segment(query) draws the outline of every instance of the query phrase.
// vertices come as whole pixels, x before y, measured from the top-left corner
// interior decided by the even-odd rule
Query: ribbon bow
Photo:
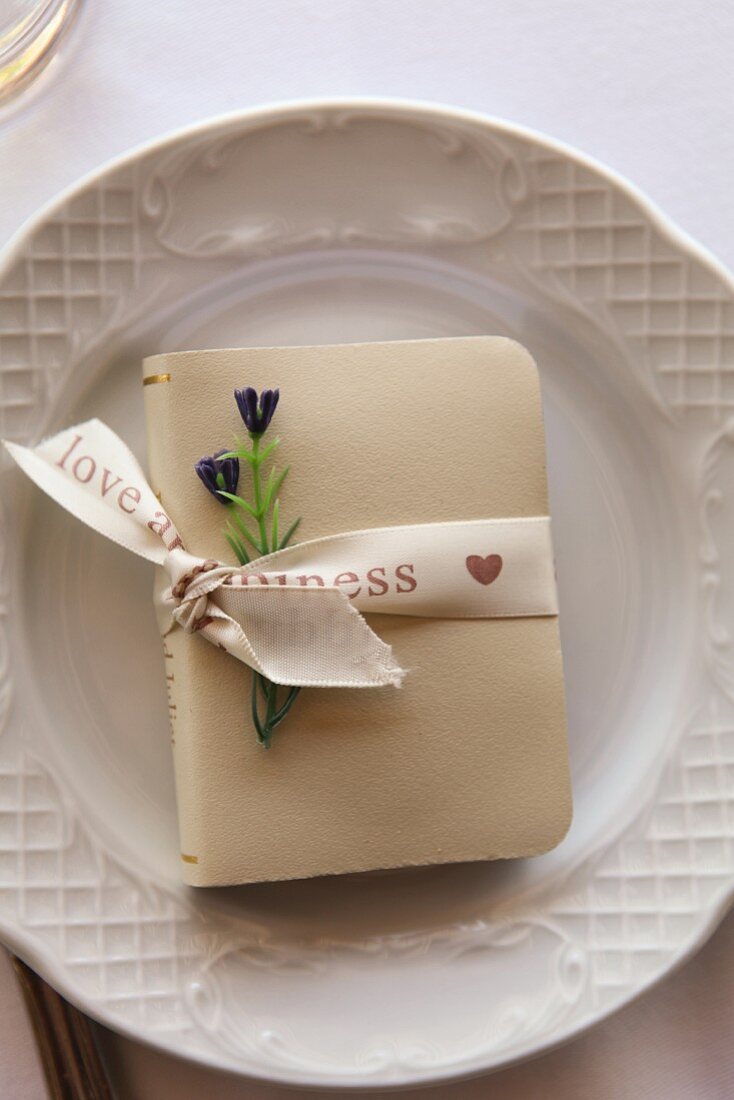
[[[265,558],[237,570],[212,559],[201,560],[175,547],[162,562],[172,580],[157,602],[163,635],[177,624],[190,633],[198,633],[276,683],[294,686],[363,686],[399,685],[405,673],[393,660],[391,650],[369,627],[363,617],[352,607],[346,594],[335,587],[307,587],[275,581],[276,574],[255,572]]]

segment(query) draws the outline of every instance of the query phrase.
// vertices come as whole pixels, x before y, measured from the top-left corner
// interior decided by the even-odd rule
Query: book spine
[[[201,816],[197,811],[194,731],[189,720],[191,709],[187,695],[192,681],[187,675],[187,667],[190,663],[190,638],[178,629],[161,638],[174,769],[179,828],[181,871],[185,882],[196,885],[201,875]],[[170,449],[175,445],[170,423],[171,409],[170,394],[172,378],[161,359],[156,358],[154,374],[151,369],[144,369],[144,391],[149,477],[151,485],[165,510],[167,481],[175,467]],[[156,593],[170,583],[164,570],[160,567],[156,570],[155,587]]]

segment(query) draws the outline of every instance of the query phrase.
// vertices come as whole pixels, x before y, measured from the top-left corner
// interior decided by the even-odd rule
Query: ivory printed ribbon
[[[174,524],[152,491],[137,460],[114,432],[96,419],[57,433],[33,449],[5,442],[13,459],[35,483],[62,506],[98,532],[165,568],[171,581],[158,602],[159,621],[164,635],[177,625],[216,644],[275,683],[296,686],[366,687],[400,683],[404,675],[387,645],[370,629],[361,612],[445,618],[481,618],[556,615],[557,605],[549,517],[543,516],[448,522],[376,528],[310,540],[235,567],[189,555]]]

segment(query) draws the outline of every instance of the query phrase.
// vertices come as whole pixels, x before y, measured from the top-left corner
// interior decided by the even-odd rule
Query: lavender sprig
[[[203,458],[194,466],[198,475],[208,490],[229,509],[230,513],[224,535],[241,565],[251,563],[250,547],[259,557],[287,546],[301,521],[295,519],[281,539],[279,535],[280,511],[279,493],[290,467],[277,474],[273,466],[265,481],[261,467],[280,443],[277,438],[261,449],[261,439],[271,422],[279,400],[279,390],[263,390],[260,395],[250,386],[233,392],[251,443],[251,448],[242,443],[238,448]],[[284,698],[278,698],[279,687],[261,674],[253,671],[251,706],[252,719],[260,742],[265,749],[270,747],[273,732],[289,712],[300,690],[297,686],[288,688]],[[237,493],[241,459],[249,465],[252,475],[253,501],[249,502]]]
[[[267,429],[275,412],[279,399],[279,389],[271,390],[263,390],[259,397],[254,387],[247,387],[241,390],[234,390],[234,396],[241,416],[251,436],[262,435]]]
[[[226,452],[222,450],[213,455],[204,457],[195,464],[196,473],[206,487],[223,506],[230,503],[219,493],[223,490],[232,493],[236,492],[240,473],[239,461],[237,457],[222,458]]]

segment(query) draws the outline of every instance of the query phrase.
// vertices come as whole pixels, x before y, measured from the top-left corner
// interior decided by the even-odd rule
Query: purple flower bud
[[[250,386],[242,390],[235,390],[234,395],[241,416],[249,432],[254,435],[261,435],[266,431],[276,410],[279,398],[279,390],[263,390],[259,397],[256,390]]]
[[[227,498],[220,495],[219,490],[223,490],[232,494],[236,493],[239,477],[239,459],[235,457],[222,459],[222,455],[227,453],[224,449],[214,455],[201,458],[195,465],[196,472],[205,486],[220,503],[226,505],[230,503]]]

